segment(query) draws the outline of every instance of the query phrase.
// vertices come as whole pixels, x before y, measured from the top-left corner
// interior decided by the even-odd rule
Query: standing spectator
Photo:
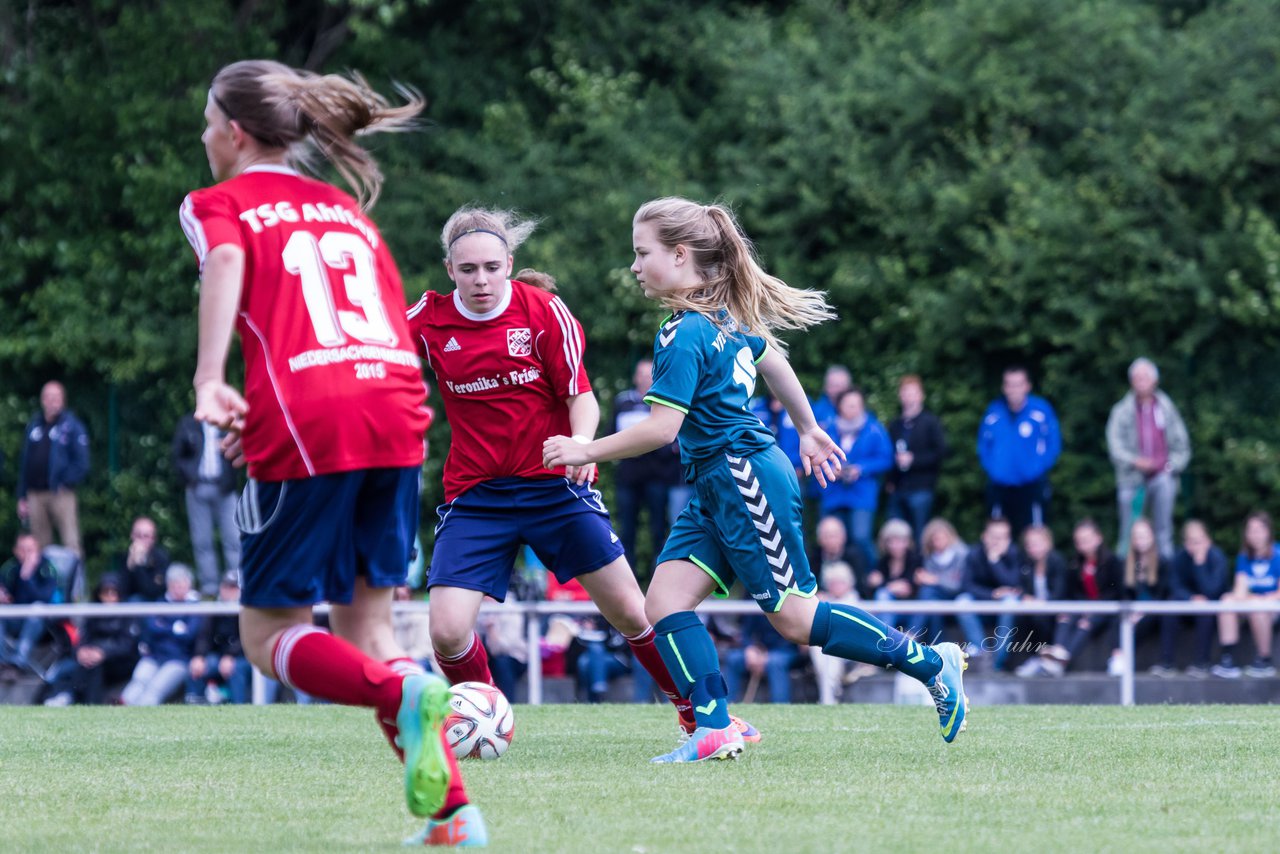
[[[980,543],[971,548],[965,562],[964,592],[957,597],[957,601],[1018,602],[1023,596],[1021,558],[1017,547],[1013,544],[1010,521],[996,516],[985,523]],[[994,666],[997,671],[1003,668],[1008,654],[1008,646],[1015,622],[1015,615],[1006,613],[996,615],[992,642],[983,644],[980,649],[971,652],[971,656],[980,660],[988,649],[994,649]]]
[[[977,447],[979,459],[988,476],[987,501],[991,517],[1009,518],[1015,537],[1030,524],[1046,524],[1051,491],[1047,475],[1058,458],[1061,448],[1060,428],[1053,407],[1043,398],[1031,394],[1032,386],[1027,368],[1013,365],[1003,372],[1002,397],[990,403],[980,426]]]
[[[1232,588],[1233,580],[1226,556],[1213,541],[1204,522],[1192,519],[1183,525],[1183,547],[1174,558],[1170,581],[1172,600],[1198,602],[1217,601]],[[1193,663],[1186,669],[1186,675],[1196,678],[1208,677],[1211,651],[1217,620],[1212,614],[1198,614],[1190,617],[1194,627]],[[1187,618],[1175,616],[1175,625]]]
[[[187,678],[189,663],[195,652],[195,641],[200,628],[201,618],[186,614],[160,614],[143,618],[138,649],[141,656],[121,696],[122,704],[130,706],[153,706],[162,704],[182,687]],[[198,601],[198,597],[192,591],[193,575],[190,569],[181,564],[172,564],[165,573],[167,590],[163,601],[170,603]]]
[[[47,706],[65,706],[77,703],[99,705],[105,703],[108,684],[123,680],[133,671],[138,659],[138,622],[133,618],[112,616],[86,619],[72,654],[57,664],[50,679],[52,695],[43,703]],[[93,593],[93,602],[110,605],[121,602],[121,581],[117,575],[109,573],[102,577]]]
[[[867,575],[867,589],[861,592],[866,596],[880,602],[908,600],[915,597],[915,577],[922,564],[919,555],[914,548],[914,539],[909,525],[901,520],[889,520],[881,528],[878,539],[880,556],[875,568]],[[880,619],[889,626],[895,626],[898,622],[895,615],[881,612]],[[919,630],[913,628],[913,633],[919,635]]]
[[[821,493],[822,515],[835,515],[843,521],[853,541],[862,549],[868,565],[874,565],[877,553],[871,540],[880,487],[880,476],[891,467],[893,459],[892,448],[887,433],[874,415],[866,411],[864,396],[858,388],[852,388],[841,394],[837,402],[836,416],[828,422],[819,424],[845,452],[846,459],[833,482]]]
[[[915,574],[919,600],[924,601],[954,601],[964,593],[965,563],[970,550],[951,523],[943,518],[935,518],[926,525],[923,536],[922,566]],[[964,633],[971,656],[982,654],[984,635],[980,616],[970,613],[956,614],[956,620]],[[933,644],[941,641],[944,619],[942,614],[927,614],[920,617],[923,642]]]
[[[640,456],[622,460],[616,464],[615,514],[618,520],[617,531],[631,567],[640,575],[635,548],[641,510],[647,514],[651,553],[655,556],[665,542],[668,525],[667,517],[670,494],[673,488],[683,483],[678,443],[675,442]],[[633,374],[633,387],[615,397],[612,431],[616,433],[645,418],[650,412],[651,406],[643,400],[652,385],[652,359],[641,359],[636,364]]]
[[[797,646],[786,640],[773,626],[764,614],[754,613],[743,619],[739,644],[729,649],[725,657],[724,677],[731,699],[747,702],[755,702],[755,687],[762,678],[767,682],[770,702],[787,704],[791,702],[790,669],[800,655]],[[747,677],[747,687],[743,687],[743,678]]]
[[[89,469],[89,446],[87,432],[77,417],[65,407],[65,390],[59,382],[51,381],[43,386],[40,397],[41,409],[28,423],[18,471],[17,513],[36,537],[42,548],[51,544],[54,524],[64,546],[82,557],[79,533],[77,503],[75,489],[87,476]]]
[[[210,598],[218,593],[218,578],[225,572],[238,572],[240,557],[239,529],[235,519],[237,501],[235,473],[221,452],[221,444],[226,434],[213,425],[197,421],[193,414],[186,414],[178,423],[173,440],[172,457],[174,467],[185,482],[185,500],[194,559],[202,594]],[[215,541],[215,526],[219,534],[223,565],[220,570]]]
[[[222,703],[224,689],[231,704],[244,704],[248,702],[251,676],[251,667],[244,653],[240,638],[238,614],[214,616],[202,619],[195,641],[194,653],[188,665],[187,703],[200,703],[207,699],[211,703]],[[239,601],[240,585],[238,572],[227,572],[218,586],[218,601],[235,603]]]
[[[1237,558],[1233,589],[1222,596],[1222,602],[1273,601],[1280,599],[1280,546],[1275,543],[1273,523],[1268,513],[1257,511],[1247,516],[1243,537],[1243,546]],[[1211,670],[1214,675],[1224,678],[1240,678],[1241,670],[1237,664],[1240,619],[1247,616],[1255,648],[1255,660],[1243,672],[1250,677],[1267,678],[1277,674],[1271,658],[1275,614],[1267,612],[1219,613],[1219,638],[1222,648],[1221,662]]]
[[[23,532],[16,537],[12,558],[0,568],[0,605],[24,605],[53,602],[57,589],[57,570],[42,554],[40,544],[34,534]],[[30,657],[31,653],[43,634],[45,620],[39,617],[28,617],[21,620],[0,620],[0,663],[4,668],[4,676],[9,679],[15,678],[20,672],[34,670]]]
[[[158,544],[158,534],[155,522],[148,517],[142,516],[134,520],[131,530],[129,547],[125,554],[118,558],[116,570],[121,580],[122,594],[127,601],[159,601],[166,595],[166,572],[170,565],[170,556],[163,546]]]
[[[852,374],[846,366],[836,364],[828,367],[824,375],[822,394],[814,400],[812,406],[815,418],[819,425],[836,417],[838,400],[845,392],[853,388]]]
[[[894,448],[894,464],[886,476],[885,485],[888,496],[887,514],[889,518],[901,518],[909,522],[917,537],[921,539],[932,510],[940,466],[947,452],[946,438],[941,422],[935,414],[924,408],[925,396],[921,379],[915,375],[906,375],[900,380],[898,392],[902,410],[901,415],[889,424],[889,436]],[[917,547],[923,545],[918,538]]]
[[[1123,593],[1123,569],[1118,559],[1106,546],[1099,526],[1092,519],[1086,518],[1077,523],[1073,532],[1074,555],[1070,558],[1064,599],[1078,601],[1118,601]],[[1064,614],[1057,617],[1054,644],[1040,651],[1042,672],[1059,677],[1092,638],[1106,635],[1113,646],[1112,665],[1119,664],[1114,648],[1118,639],[1114,630],[1116,623],[1114,615],[1078,615]]]
[[[862,549],[850,541],[844,522],[837,516],[825,516],[817,525],[814,547],[809,552],[810,565],[820,581],[827,565],[838,562],[845,562],[854,573],[855,586],[861,586],[865,584],[869,568]]]
[[[1156,365],[1148,358],[1137,358],[1128,370],[1131,389],[1111,410],[1106,429],[1107,446],[1116,476],[1121,542],[1126,541],[1133,518],[1147,508],[1153,524],[1160,555],[1167,561],[1173,557],[1173,512],[1179,484],[1179,476],[1189,462],[1191,454],[1188,432],[1179,411],[1166,394],[1157,388],[1159,375]]]

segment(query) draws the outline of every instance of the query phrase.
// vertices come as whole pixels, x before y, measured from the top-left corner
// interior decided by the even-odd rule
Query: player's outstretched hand
[[[586,444],[573,437],[559,435],[549,438],[544,442],[543,453],[543,464],[548,468],[554,468],[562,466],[571,467],[585,467],[594,462],[590,459]]]
[[[825,488],[828,483],[834,481],[841,468],[841,461],[845,459],[845,452],[820,427],[815,427],[801,435],[799,449],[805,473],[814,475],[821,487]]]

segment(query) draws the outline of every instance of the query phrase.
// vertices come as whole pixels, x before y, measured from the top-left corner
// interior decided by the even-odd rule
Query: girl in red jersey
[[[513,252],[536,226],[505,211],[464,208],[454,213],[442,231],[445,269],[456,287],[450,295],[428,292],[409,311],[410,326],[432,370],[454,431],[444,473],[445,496],[427,582],[431,592],[431,635],[440,669],[451,682],[492,681],[486,653],[474,627],[485,594],[504,601],[518,548],[527,543],[562,583],[577,577],[607,620],[626,637],[635,657],[676,706],[683,729],[691,732],[696,722],[689,702],[681,698],[654,644],[654,632],[644,614],[644,600],[598,492],[592,488],[595,465],[550,469],[542,464],[542,441],[560,432],[588,442],[597,429],[600,412],[583,364],[584,342],[581,326],[557,295],[551,277],[528,270],[512,281]],[[754,728],[735,719],[745,738],[759,740]]]
[[[478,811],[469,804],[453,757],[440,729],[448,708],[448,685],[415,665],[393,639],[391,620],[393,589],[404,582],[418,514],[417,490],[426,421],[420,367],[402,311],[402,287],[397,268],[375,225],[364,213],[378,195],[382,178],[375,162],[352,138],[356,133],[403,129],[423,107],[420,98],[393,108],[358,77],[320,76],[268,61],[244,61],[219,70],[208,92],[203,140],[216,185],[190,194],[182,204],[181,220],[201,268],[198,363],[194,380],[197,419],[239,432],[251,476],[237,511],[243,547],[241,634],[247,657],[264,673],[309,694],[339,703],[372,707],[392,744],[404,749],[406,798],[411,812],[431,819],[414,841],[430,844],[485,844],[485,827]],[[296,154],[313,145],[357,190],[360,200],[292,169]],[[233,327],[240,333],[245,364],[245,397],[226,383],[225,368]],[[330,601],[332,634],[312,625],[312,605]]]

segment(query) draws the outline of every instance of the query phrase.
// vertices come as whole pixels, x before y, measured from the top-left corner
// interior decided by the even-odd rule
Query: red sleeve
[[[562,399],[592,390],[584,364],[585,340],[581,326],[561,299],[553,296],[544,306],[543,333],[539,346],[540,355],[553,391]]]
[[[193,192],[185,198],[180,209],[180,219],[182,227],[196,255],[199,265],[202,271],[209,251],[218,245],[229,244],[243,247],[242,234],[234,200],[227,194],[219,191],[215,188]]]

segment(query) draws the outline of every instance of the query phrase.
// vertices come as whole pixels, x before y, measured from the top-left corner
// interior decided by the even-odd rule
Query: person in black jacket
[[[924,408],[925,396],[921,379],[915,375],[905,375],[899,382],[899,397],[903,413],[889,424],[889,436],[894,448],[894,465],[884,479],[887,498],[886,517],[907,520],[915,534],[917,549],[921,549],[921,537],[932,510],[940,467],[948,448],[942,424],[935,414]]]
[[[979,543],[971,548],[965,560],[962,591],[956,601],[1020,601],[1023,593],[1019,551],[1012,541],[1011,525],[1006,518],[990,518],[986,523]],[[982,649],[970,651],[971,659],[981,659],[986,652],[994,652],[994,669],[1003,669],[1008,655],[1010,638],[1014,631],[1015,617],[1011,614],[998,614],[995,619],[994,630]]]
[[[1169,596],[1171,565],[1160,552],[1153,524],[1143,516],[1131,522],[1128,548],[1124,565],[1124,599],[1138,601],[1163,601]],[[1175,672],[1173,666],[1177,617],[1173,615],[1149,615],[1133,615],[1129,617],[1135,628],[1135,641],[1140,642],[1159,628],[1162,640],[1160,661],[1149,671],[1155,676],[1171,676]]]
[[[1123,567],[1117,557],[1106,547],[1100,528],[1094,520],[1086,518],[1076,523],[1073,533],[1074,553],[1069,562],[1064,599],[1080,601],[1119,601],[1123,594]],[[1055,643],[1041,651],[1042,672],[1054,676],[1061,676],[1066,668],[1092,638],[1108,635],[1114,648],[1117,642],[1115,630],[1116,624],[1114,615],[1068,614],[1058,615],[1055,632]]]
[[[158,541],[158,530],[155,521],[143,515],[134,520],[131,529],[129,546],[126,552],[117,558],[115,568],[121,584],[121,596],[127,601],[160,601],[166,594],[165,576],[171,562],[168,552]]]
[[[1032,525],[1024,531],[1019,559],[1020,585],[1022,592],[1022,601],[1054,601],[1066,598],[1068,568],[1065,558],[1054,547],[1054,539],[1050,529],[1042,525]],[[1018,616],[1015,622],[1015,639],[1013,645],[1020,651],[1036,651],[1052,643],[1055,631],[1056,621],[1053,615],[1025,614]],[[1020,675],[1032,675],[1040,670],[1039,659],[1032,657],[1015,671]]]
[[[50,679],[52,695],[44,701],[46,706],[66,706],[74,703],[101,704],[105,702],[107,685],[124,680],[130,675],[138,659],[138,627],[135,619],[121,616],[92,618],[85,621],[72,655],[56,664]],[[121,601],[121,581],[118,576],[108,573],[101,578],[93,593],[93,601],[104,604],[115,604]]]
[[[172,443],[172,459],[174,467],[184,481],[186,506],[195,565],[202,594],[211,598],[217,591],[220,571],[215,539],[215,527],[221,540],[223,568],[226,572],[238,571],[240,560],[239,529],[235,520],[237,500],[236,477],[232,466],[223,456],[220,445],[226,434],[211,425],[198,422],[191,413],[179,420]]]
[[[215,615],[203,620],[195,639],[194,654],[189,663],[189,675],[185,699],[187,703],[222,702],[224,688],[228,700],[236,705],[248,702],[251,668],[241,645],[238,614]],[[218,597],[219,602],[239,602],[239,573],[227,572],[219,584]]]
[[[1170,574],[1169,600],[1198,602],[1217,601],[1233,586],[1232,569],[1224,553],[1213,541],[1203,521],[1193,519],[1186,522],[1183,528],[1183,547],[1175,556]],[[1216,617],[1211,614],[1189,616],[1171,615],[1167,618],[1167,628],[1162,625],[1162,664],[1167,663],[1171,666],[1174,658],[1177,631],[1183,621],[1190,619],[1193,624],[1194,637],[1193,662],[1186,670],[1186,675],[1196,678],[1206,678],[1209,674],[1212,645],[1217,625]]]

